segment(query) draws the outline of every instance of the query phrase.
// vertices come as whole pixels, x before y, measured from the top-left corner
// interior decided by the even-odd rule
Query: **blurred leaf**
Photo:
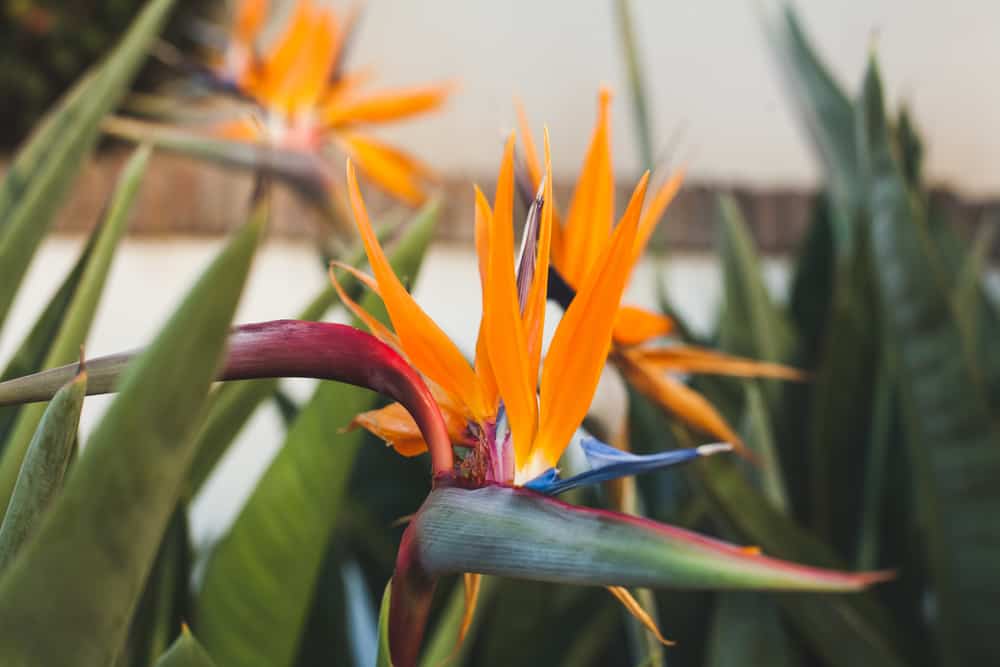
[[[224,664],[283,666],[293,664],[305,625],[324,556],[363,431],[341,432],[357,414],[373,407],[374,395],[366,390],[330,382],[321,383],[308,403],[303,406],[285,441],[226,536],[216,546],[208,565],[199,599],[198,633],[215,658]],[[436,216],[428,215],[408,242],[396,248],[391,260],[397,275],[415,278],[430,240]],[[382,307],[375,294],[368,294],[361,302],[367,311],[377,314]]]
[[[814,51],[792,7],[785,5],[781,17],[769,30],[771,39],[776,49],[778,63],[782,68],[790,88],[791,100],[812,140],[818,156],[824,165],[832,199],[836,204],[831,219],[833,234],[838,254],[849,252],[853,243],[853,219],[864,197],[863,185],[856,145],[856,129],[853,106],[850,100]]]
[[[954,287],[953,297],[957,320],[961,324],[971,324],[968,335],[975,336],[979,335],[979,319],[983,313],[980,312],[984,301],[983,278],[985,269],[1000,226],[995,223],[982,225],[978,231],[971,251],[966,255]],[[985,341],[975,341],[980,345]]]
[[[130,624],[125,648],[118,658],[118,664],[136,667],[147,667],[167,650],[172,640],[178,636],[184,622],[191,614],[189,587],[191,563],[190,546],[186,507],[181,506],[174,511],[158,550],[157,556]]]
[[[180,128],[121,117],[110,117],[103,124],[103,130],[111,136],[139,143],[150,143],[159,149],[184,155],[277,178],[281,180],[324,212],[331,213],[333,204],[330,168],[319,155],[256,143],[224,139]]]
[[[781,464],[775,444],[773,431],[762,393],[756,383],[746,383],[746,407],[744,411],[744,440],[756,457],[758,483],[762,493],[774,508],[784,513],[788,513],[788,497],[784,486]]]
[[[420,667],[437,667],[446,663],[459,665],[463,663],[480,629],[482,616],[486,614],[500,582],[492,577],[482,577],[474,616],[463,643],[459,646],[457,642],[465,611],[466,604],[464,587],[461,582],[456,583],[445,607],[432,629],[431,635],[425,646],[420,662]]]
[[[871,409],[879,355],[880,318],[871,263],[868,230],[859,230],[851,253],[842,257],[835,270],[833,293],[826,329],[823,334],[808,408],[806,429],[808,462],[806,471],[798,471],[808,479],[809,522],[815,533],[832,545],[844,560],[855,554],[858,523],[863,491],[858,481],[858,464],[865,459],[871,432]]]
[[[76,262],[42,312],[11,358],[0,378],[0,382],[32,374],[40,370],[47,356],[70,307],[84,271],[89,262],[102,228],[98,225],[89,237]],[[21,408],[16,406],[0,407],[0,453],[1,455],[9,433]]]
[[[637,517],[575,506],[517,487],[488,486],[471,490],[448,486],[435,488],[413,520],[418,541],[416,546],[421,566],[432,576],[469,572],[549,582],[589,585],[643,586],[684,589],[839,591],[857,591],[882,578],[878,573],[849,573],[805,567],[745,551],[739,547],[708,539],[689,531]]]
[[[378,646],[376,663],[376,667],[392,667],[389,645],[389,613],[391,594],[391,579],[387,584],[382,598],[379,615],[378,632]]]
[[[880,547],[884,531],[884,501],[887,494],[887,473],[895,416],[894,372],[888,359],[882,359],[874,381],[874,404],[872,408],[871,433],[864,468],[863,502],[859,514],[861,522],[857,544],[856,568],[874,568],[878,566]]]
[[[898,633],[886,613],[871,594],[846,595],[780,595],[775,598],[799,631],[830,664],[852,667],[862,664],[895,665],[905,664],[896,647]],[[745,539],[758,546],[767,554],[786,559],[828,567],[840,567],[838,560],[829,548],[804,531],[793,521],[771,507],[767,500],[752,488],[735,461],[716,457],[699,464],[700,479],[722,518]]]
[[[348,560],[341,568],[345,594],[347,631],[351,653],[356,665],[373,665],[377,658],[378,633],[377,621],[363,574],[357,562]]]
[[[615,7],[619,41],[621,45],[625,61],[637,140],[636,144],[642,160],[642,169],[652,171],[655,167],[653,153],[653,134],[650,117],[648,99],[645,93],[641,59],[632,19],[629,0],[616,0]]]
[[[899,152],[904,178],[909,187],[915,190],[920,189],[924,152],[923,144],[915,128],[909,111],[905,107],[900,110],[896,127],[896,142],[899,148]]]
[[[205,650],[185,626],[181,634],[165,653],[156,661],[154,667],[215,667],[216,664]]]
[[[735,200],[727,195],[719,198],[720,248],[724,286],[723,314],[719,326],[720,348],[728,352],[760,360],[778,363],[787,361],[794,343],[794,333],[784,314],[773,302],[763,279],[762,269],[745,221]]]
[[[184,475],[193,454],[193,435],[229,331],[229,327],[266,219],[266,211],[258,211],[253,221],[240,230],[206,271],[148,350],[135,360],[122,380],[119,393],[90,439],[60,497],[25,550],[0,579],[0,663],[92,666],[110,663],[123,644],[129,618],[136,605],[166,525],[178,499]]]
[[[52,343],[43,365],[47,368],[66,364],[77,358],[90,330],[119,243],[125,232],[135,198],[151,154],[150,147],[140,147],[123,169],[111,199],[91,258],[86,267],[59,328],[59,333]],[[5,506],[11,494],[23,457],[45,410],[44,404],[35,404],[21,410],[0,459],[0,506]]]
[[[0,529],[0,574],[8,567],[18,552],[36,530],[43,516],[59,493],[73,448],[86,389],[86,373],[81,370],[76,379],[58,392],[46,410],[30,444]]]
[[[719,596],[710,639],[707,667],[741,667],[745,665],[758,665],[772,667],[791,667],[800,664],[790,642],[775,604],[768,595],[757,593],[725,593]]]
[[[217,463],[254,412],[272,393],[278,386],[278,380],[251,380],[230,383],[218,388],[210,398],[207,416],[197,436],[196,455],[190,470],[187,493],[188,497],[195,495],[208,478]],[[407,256],[423,254],[432,237],[439,217],[441,205],[440,200],[433,200],[419,210],[397,244],[393,254],[403,266],[412,262]],[[319,320],[337,301],[337,295],[332,286],[327,285],[301,313],[298,320]],[[346,293],[353,298],[359,298],[363,287],[354,276],[347,274],[341,278],[341,284]],[[365,258],[363,248],[353,255],[348,263],[355,267],[361,265]]]
[[[121,99],[134,75],[145,58],[150,44],[159,32],[173,4],[172,0],[150,0],[114,51],[76,84],[47,116],[15,158],[0,187],[0,328],[4,322],[26,271],[80,165],[97,140],[100,121]]]
[[[873,244],[882,301],[885,305],[890,345],[898,364],[900,395],[906,433],[915,470],[937,611],[937,632],[943,664],[989,664],[1000,661],[1000,641],[993,630],[992,614],[999,590],[995,564],[1000,562],[1000,524],[992,520],[1000,510],[1000,436],[988,406],[987,392],[970,353],[968,338],[950,306],[947,290],[949,283],[929,246],[924,213],[907,191],[901,170],[895,159],[885,115],[881,83],[873,60],[866,74],[859,114],[872,175]]]

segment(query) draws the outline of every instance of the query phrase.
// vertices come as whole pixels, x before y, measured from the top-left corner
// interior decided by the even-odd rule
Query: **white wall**
[[[557,172],[566,177],[576,172],[593,122],[596,86],[607,81],[619,92],[615,106],[616,159],[620,165],[634,166],[636,162],[611,0],[506,0],[499,2],[464,0],[370,0],[351,62],[376,65],[377,81],[394,84],[458,77],[462,87],[447,110],[435,119],[417,121],[392,133],[444,171],[486,175],[495,171],[501,133],[513,127],[511,94],[520,93],[536,126],[547,123],[551,129]],[[760,15],[773,17],[775,0],[632,0],[635,21],[644,55],[659,144],[665,145],[674,128],[686,126],[682,154],[689,156],[693,177],[766,186],[813,184],[817,172],[789,109],[760,27]],[[928,169],[932,178],[976,195],[1000,193],[1000,45],[1000,4],[994,0],[869,0],[797,0],[806,27],[842,81],[855,90],[871,45],[876,47],[892,100],[907,99],[929,144]]]

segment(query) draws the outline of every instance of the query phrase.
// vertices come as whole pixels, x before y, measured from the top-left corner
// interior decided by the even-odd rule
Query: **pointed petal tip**
[[[731,452],[736,448],[730,443],[711,443],[699,446],[696,449],[697,454],[702,457],[709,456],[725,452]]]

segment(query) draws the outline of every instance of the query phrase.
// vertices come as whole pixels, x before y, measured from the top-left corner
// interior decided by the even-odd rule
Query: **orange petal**
[[[550,345],[541,378],[541,424],[532,457],[540,456],[547,465],[554,466],[588,410],[608,354],[615,317],[631,265],[631,251],[648,179],[648,172],[637,185],[625,214],[594,266],[586,275],[574,300],[563,316]]]
[[[553,201],[550,145],[547,127],[544,133],[545,161],[545,186],[543,194],[544,199],[541,217],[535,269],[524,313],[524,324],[526,335],[526,345],[529,358],[529,373],[533,382],[537,382],[542,349],[547,292],[551,237],[553,226]]]
[[[371,278],[362,272],[340,262],[331,262],[328,272],[329,277],[334,288],[344,306],[375,336],[398,351],[401,350],[399,339],[381,322],[366,311],[355,301],[348,296],[338,281],[334,268],[341,268],[351,273],[364,284],[378,294],[377,286]]]
[[[795,381],[806,380],[806,374],[800,370],[784,365],[766,362],[725,354],[711,349],[694,346],[682,346],[678,345],[641,349],[638,353],[643,363],[663,372],[669,371],[725,375],[744,377],[762,377]]]
[[[256,119],[252,117],[223,122],[213,126],[211,132],[215,136],[236,141],[242,141],[253,142],[261,140],[263,136],[262,128],[260,124]]]
[[[366,253],[394,328],[409,359],[421,372],[439,385],[458,402],[466,406],[477,417],[485,413],[482,396],[476,376],[462,354],[447,336],[415,302],[394,273],[373,231],[358,185],[354,167],[348,159],[347,176],[350,199],[356,225],[364,242]]]
[[[339,43],[339,30],[335,14],[329,9],[318,9],[312,20],[312,30],[297,60],[296,67],[284,80],[277,95],[277,105],[288,113],[296,113],[312,109],[317,104],[324,90],[328,86]]]
[[[420,181],[429,177],[432,171],[422,163],[399,150],[366,136],[350,133],[340,133],[338,137],[338,143],[358,164],[368,177],[382,189],[413,207],[423,203],[425,196],[420,185]]]
[[[686,424],[701,432],[729,443],[740,453],[747,454],[742,441],[718,411],[701,395],[681,382],[645,364],[634,353],[627,351],[614,356],[617,365],[629,383],[637,390],[660,407]]]
[[[682,185],[684,177],[684,170],[678,170],[660,185],[651,201],[642,214],[633,252],[633,263],[637,262],[645,250],[652,234],[666,209],[673,200]]]
[[[513,212],[513,158],[514,138],[513,133],[507,141],[497,183],[493,220],[490,226],[489,259],[486,296],[484,304],[485,331],[490,362],[509,419],[515,452],[515,466],[524,461],[531,448],[537,426],[536,383],[530,372],[526,341],[517,293],[514,271]]]
[[[456,86],[451,83],[401,89],[370,94],[327,107],[323,112],[322,122],[329,127],[337,127],[353,123],[379,123],[399,120],[431,111],[441,106]]]
[[[301,0],[296,3],[295,9],[282,34],[268,54],[263,55],[260,71],[253,80],[254,86],[251,92],[265,103],[270,103],[286,80],[290,76],[308,45],[308,41],[312,31],[312,22],[314,18],[314,12],[310,2]]]
[[[642,623],[651,634],[662,644],[668,646],[674,645],[674,643],[663,636],[654,620],[649,614],[631,594],[625,587],[609,586],[607,589],[626,609],[629,613]]]
[[[263,26],[268,14],[269,0],[240,0],[235,13],[233,23],[233,35],[235,39],[249,46],[255,39]]]
[[[609,236],[614,214],[614,183],[610,150],[609,109],[611,95],[608,89],[602,88],[599,95],[599,108],[598,119],[582,170],[566,215],[561,263],[558,267],[564,278],[573,286],[581,285],[587,272],[593,267]],[[631,259],[631,245],[628,251]]]
[[[488,295],[487,291],[489,258],[489,238],[492,221],[492,212],[488,202],[479,188],[474,186],[475,198],[475,241],[481,285],[481,301],[484,313]],[[475,369],[483,388],[484,398],[488,406],[495,412],[498,406],[499,391],[489,357],[486,330],[486,319],[484,315],[480,318],[480,325],[477,338]]]
[[[427,450],[419,428],[408,411],[400,403],[392,403],[383,408],[364,412],[356,416],[348,428],[360,427],[392,445],[405,456],[413,456]],[[467,431],[467,422],[463,416],[441,406],[450,438],[454,444],[467,445],[472,443]],[[404,445],[399,448],[398,443]]]
[[[617,345],[628,346],[636,345],[650,339],[668,334],[674,329],[674,324],[669,317],[640,308],[629,306],[622,306],[617,312],[614,330],[614,340]]]
[[[518,119],[519,130],[524,147],[524,153],[525,163],[531,179],[533,189],[537,190],[541,186],[542,171],[533,137],[525,111],[519,99],[515,98],[514,103],[516,112]]]

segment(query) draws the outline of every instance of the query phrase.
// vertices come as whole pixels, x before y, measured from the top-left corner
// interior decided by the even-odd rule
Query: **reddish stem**
[[[435,480],[452,475],[454,459],[450,439],[439,407],[419,374],[393,349],[369,334],[345,325],[292,320],[277,320],[235,327],[229,341],[229,349],[225,364],[218,377],[222,380],[235,380],[280,377],[299,377],[332,380],[368,388],[391,397],[407,409],[419,427],[430,452]]]

